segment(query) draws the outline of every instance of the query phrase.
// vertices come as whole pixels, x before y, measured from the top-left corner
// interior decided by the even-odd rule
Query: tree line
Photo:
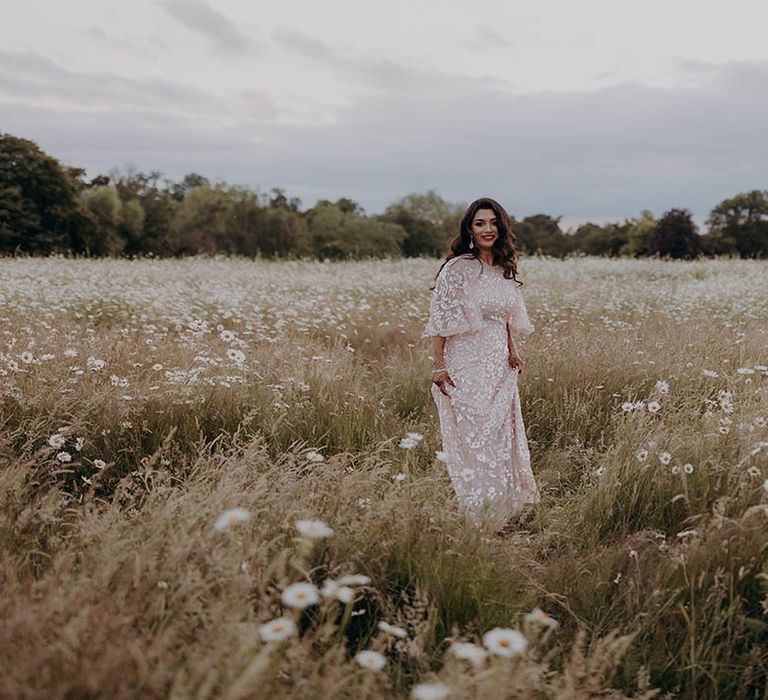
[[[187,174],[179,183],[162,177],[160,173],[118,172],[87,179],[83,169],[64,166],[31,141],[0,132],[0,254],[71,254],[97,256],[176,256],[223,253],[250,257],[344,259],[408,256],[444,256],[466,205],[447,202],[434,192],[407,195],[390,205],[381,215],[370,216],[352,199],[322,200],[303,212],[300,200],[277,188],[265,193],[223,183],[212,183],[200,174]],[[541,213],[512,222],[522,252],[563,257],[573,254],[609,256],[692,258],[718,255],[768,258],[768,191],[757,190],[725,199],[712,209],[704,232],[699,232],[688,209],[671,209],[657,219],[646,210],[638,217],[607,224],[587,223],[563,233],[559,218]]]

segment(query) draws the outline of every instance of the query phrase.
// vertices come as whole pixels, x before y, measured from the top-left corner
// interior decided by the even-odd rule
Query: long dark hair
[[[489,197],[482,197],[470,203],[459,224],[459,232],[451,242],[450,251],[437,274],[449,260],[459,256],[470,256],[478,260],[478,249],[476,245],[470,248],[472,222],[478,210],[483,209],[490,209],[495,213],[498,236],[492,247],[493,264],[503,266],[503,276],[507,279],[512,279],[521,287],[523,283],[517,279],[517,265],[519,257],[516,237],[512,230],[509,215],[501,204]]]

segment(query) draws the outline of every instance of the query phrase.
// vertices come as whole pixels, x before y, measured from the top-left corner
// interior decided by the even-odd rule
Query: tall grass
[[[764,698],[768,668],[768,494],[763,486],[768,474],[768,293],[765,263],[744,261],[680,262],[535,259],[524,261],[525,294],[537,330],[526,343],[520,385],[533,465],[544,500],[530,523],[502,534],[474,528],[457,506],[441,461],[439,429],[429,390],[429,344],[421,335],[436,263],[426,260],[332,264],[215,260],[122,262],[55,260],[0,261],[0,582],[0,696],[12,698],[405,697],[420,683],[440,680],[455,697],[605,697]],[[517,628],[528,638],[527,651],[512,658],[493,657],[477,667],[450,654],[452,641],[478,641],[492,627]],[[286,607],[280,594],[292,582],[335,579],[352,573],[367,576],[348,604],[328,597],[303,611]],[[298,633],[282,642],[263,642],[258,626],[285,613],[295,621]],[[295,522],[319,517],[334,529],[334,536],[315,541],[300,537]],[[353,657],[366,648],[385,654],[385,670],[364,670]],[[222,512],[244,507],[251,519],[219,532],[214,526]],[[404,640],[378,629],[379,620],[403,627]],[[413,449],[398,446],[408,431],[425,436]],[[551,628],[529,614],[536,606],[550,614]]]

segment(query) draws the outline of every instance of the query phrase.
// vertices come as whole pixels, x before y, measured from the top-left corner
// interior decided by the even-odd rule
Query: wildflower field
[[[520,386],[528,437],[543,502],[531,521],[501,534],[472,528],[455,503],[440,455],[439,427],[430,392],[430,343],[422,335],[438,261],[423,259],[337,263],[204,259],[131,261],[56,259],[0,259],[0,697],[5,698],[672,698],[765,698],[768,673],[768,262],[732,260],[685,262],[525,258],[519,268],[535,332],[525,341]]]

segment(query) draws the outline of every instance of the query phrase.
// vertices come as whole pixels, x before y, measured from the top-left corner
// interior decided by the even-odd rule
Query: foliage
[[[362,216],[356,210],[328,203],[320,203],[306,214],[314,251],[322,258],[338,260],[373,257],[398,256],[401,252],[401,245],[405,237],[405,232],[402,227],[395,223]]]
[[[68,171],[55,159],[45,154],[31,141],[0,133],[0,253],[19,251],[46,254],[82,247],[91,236],[93,223],[78,204],[77,194],[82,184],[76,178],[83,171]]]
[[[683,209],[672,209],[665,213],[648,234],[648,250],[650,254],[664,257],[689,259],[697,256],[701,251],[701,242],[690,211]]]
[[[634,257],[641,257],[650,255],[649,241],[651,234],[655,228],[657,221],[649,210],[644,210],[638,219],[628,221],[629,226],[626,243],[620,248],[619,254]]]
[[[439,257],[448,251],[451,239],[458,233],[458,224],[465,206],[448,202],[431,190],[425,194],[409,194],[389,206],[381,218],[401,226],[406,233],[401,246],[403,254],[408,257],[427,255]]]
[[[221,182],[213,183],[198,173],[188,173],[177,183],[156,172],[116,171],[86,181],[83,169],[63,166],[40,150],[33,142],[0,134],[0,254],[39,254],[62,253],[91,256],[171,256],[231,254],[252,257],[344,260],[371,257],[442,257],[447,253],[466,205],[448,202],[435,192],[410,193],[389,205],[381,215],[369,216],[360,204],[344,196],[335,202],[323,199],[303,212],[300,198],[290,196],[280,187],[265,193]],[[688,211],[674,208],[657,221],[649,210],[622,222],[586,223],[574,230],[562,231],[561,218],[542,213],[511,220],[521,253],[562,258],[571,255],[692,258],[701,254],[768,258],[768,192],[755,190],[726,199],[711,211],[706,235],[699,236]]]
[[[562,258],[574,249],[574,239],[565,235],[561,230],[559,225],[560,217],[555,218],[544,214],[525,217],[521,222],[512,221],[513,230],[518,239],[518,245],[521,251],[531,254],[546,254]]]
[[[706,250],[712,254],[737,254],[744,258],[751,257],[768,258],[768,191],[755,191],[737,195],[723,201],[713,208],[708,220],[709,232],[703,239]]]

